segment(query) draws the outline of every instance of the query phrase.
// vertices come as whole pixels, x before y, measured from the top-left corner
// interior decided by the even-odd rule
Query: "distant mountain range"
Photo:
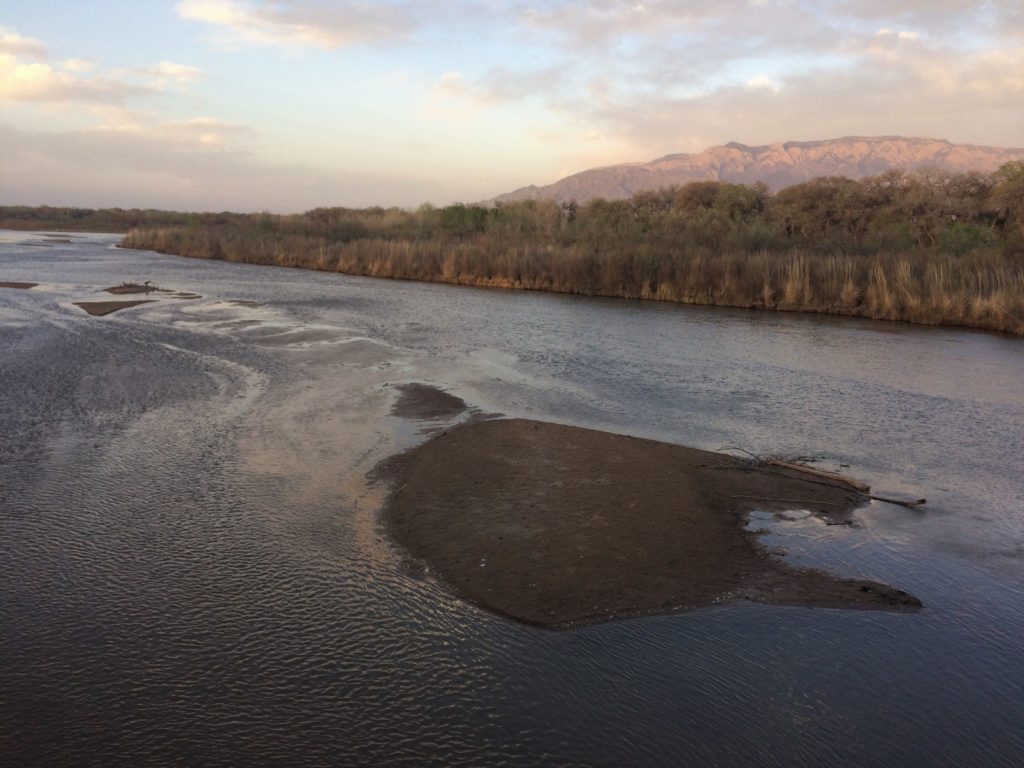
[[[781,143],[751,147],[735,142],[710,148],[696,154],[673,154],[645,163],[631,163],[597,168],[576,173],[547,186],[528,186],[496,197],[490,202],[506,202],[536,199],[584,202],[593,198],[622,199],[641,191],[705,180],[745,183],[763,182],[774,191],[819,176],[843,176],[856,179],[898,168],[910,170],[933,168],[962,172],[970,171],[991,172],[1007,162],[1024,159],[1024,150],[953,143],[936,139],[889,136],[885,137],[847,137],[822,141]]]

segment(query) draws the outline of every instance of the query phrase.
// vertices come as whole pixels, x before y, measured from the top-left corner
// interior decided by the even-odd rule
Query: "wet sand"
[[[159,292],[164,293],[169,291],[158,286],[132,283],[122,283],[122,284],[104,289],[105,292],[116,295],[148,294],[152,292]]]
[[[526,623],[550,627],[569,627],[622,617],[673,612],[742,599],[763,603],[840,608],[915,610],[921,602],[902,591],[873,581],[840,578],[817,570],[792,568],[769,554],[744,527],[748,510],[804,509],[831,522],[845,522],[867,498],[856,491],[776,468],[754,469],[734,457],[654,441],[541,422],[516,419],[472,422],[452,429],[406,453],[385,462],[378,471],[395,486],[382,520],[390,536],[412,557],[462,597],[486,609]]]
[[[391,414],[402,418],[426,420],[431,420],[455,417],[467,409],[467,405],[463,399],[432,386],[419,383],[409,383],[394,387],[401,393],[392,408]]]
[[[0,281],[0,288],[21,289],[30,289],[38,285],[38,283],[24,282]]]
[[[73,302],[74,306],[80,307],[92,316],[104,316],[118,311],[127,308],[147,303],[153,303],[155,299],[145,299],[143,300],[115,301],[105,301]]]
[[[201,295],[189,292],[177,291],[152,285],[139,284],[135,283],[123,283],[119,285],[110,287],[102,290],[108,293],[116,295],[129,295],[158,293],[163,297],[182,299],[198,299],[203,297]]]

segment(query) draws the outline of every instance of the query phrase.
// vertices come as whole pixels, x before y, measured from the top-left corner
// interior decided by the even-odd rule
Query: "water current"
[[[116,249],[117,236],[72,236],[69,243],[35,234],[0,232],[0,280],[37,282],[31,290],[0,288],[0,763],[13,766],[154,765],[420,765],[1019,766],[1024,764],[1024,340],[991,334],[856,320],[462,288],[196,260]],[[466,604],[402,558],[377,525],[385,490],[365,477],[378,461],[426,438],[431,425],[390,416],[397,383],[423,382],[449,390],[480,410],[598,428],[710,449],[737,446],[754,453],[813,456],[886,492],[927,496],[921,510],[874,502],[857,511],[855,526],[830,526],[795,512],[790,522],[754,514],[751,524],[783,558],[896,585],[918,596],[926,607],[914,614],[760,606],[746,603],[559,631],[524,627]],[[99,289],[143,279],[203,298],[167,299],[92,318],[72,302],[113,298]]]

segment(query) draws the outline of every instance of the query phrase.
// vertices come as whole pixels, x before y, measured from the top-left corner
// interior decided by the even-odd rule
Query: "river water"
[[[32,290],[0,289],[0,763],[7,765],[701,765],[1020,766],[1024,761],[1024,340],[990,334],[855,320],[461,288],[195,260],[115,249],[116,236],[75,236],[70,244],[4,231],[0,235],[0,280],[41,282]],[[917,510],[875,502],[857,512],[855,527],[827,526],[814,519],[751,521],[786,560],[895,584],[923,600],[922,612],[898,614],[736,604],[558,632],[519,625],[463,603],[402,559],[377,526],[384,490],[365,479],[378,460],[422,440],[431,425],[391,417],[396,384],[415,381],[446,388],[483,411],[565,422],[712,449],[730,445],[760,454],[811,455],[884,491],[927,496],[928,506]],[[165,299],[95,319],[72,305],[122,281],[142,281],[203,295],[201,299]]]

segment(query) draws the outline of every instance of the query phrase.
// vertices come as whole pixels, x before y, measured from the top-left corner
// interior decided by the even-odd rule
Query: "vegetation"
[[[152,214],[184,217],[183,221],[152,220],[127,234],[123,246],[206,258],[317,269],[372,276],[729,306],[829,313],[930,324],[962,325],[1024,334],[1024,164],[1017,161],[990,175],[892,172],[858,181],[835,177],[819,178],[770,194],[767,188],[709,181],[644,193],[623,201],[596,200],[582,205],[532,201],[491,207],[456,205],[443,208],[397,209],[316,209],[300,215]]]
[[[95,209],[43,206],[38,207],[20,206],[0,207],[0,228],[19,230],[48,230],[123,233],[141,227],[183,225],[200,221],[211,223],[219,219],[226,219],[233,216],[240,219],[245,217],[235,214],[194,214],[162,211],[150,209]]]

